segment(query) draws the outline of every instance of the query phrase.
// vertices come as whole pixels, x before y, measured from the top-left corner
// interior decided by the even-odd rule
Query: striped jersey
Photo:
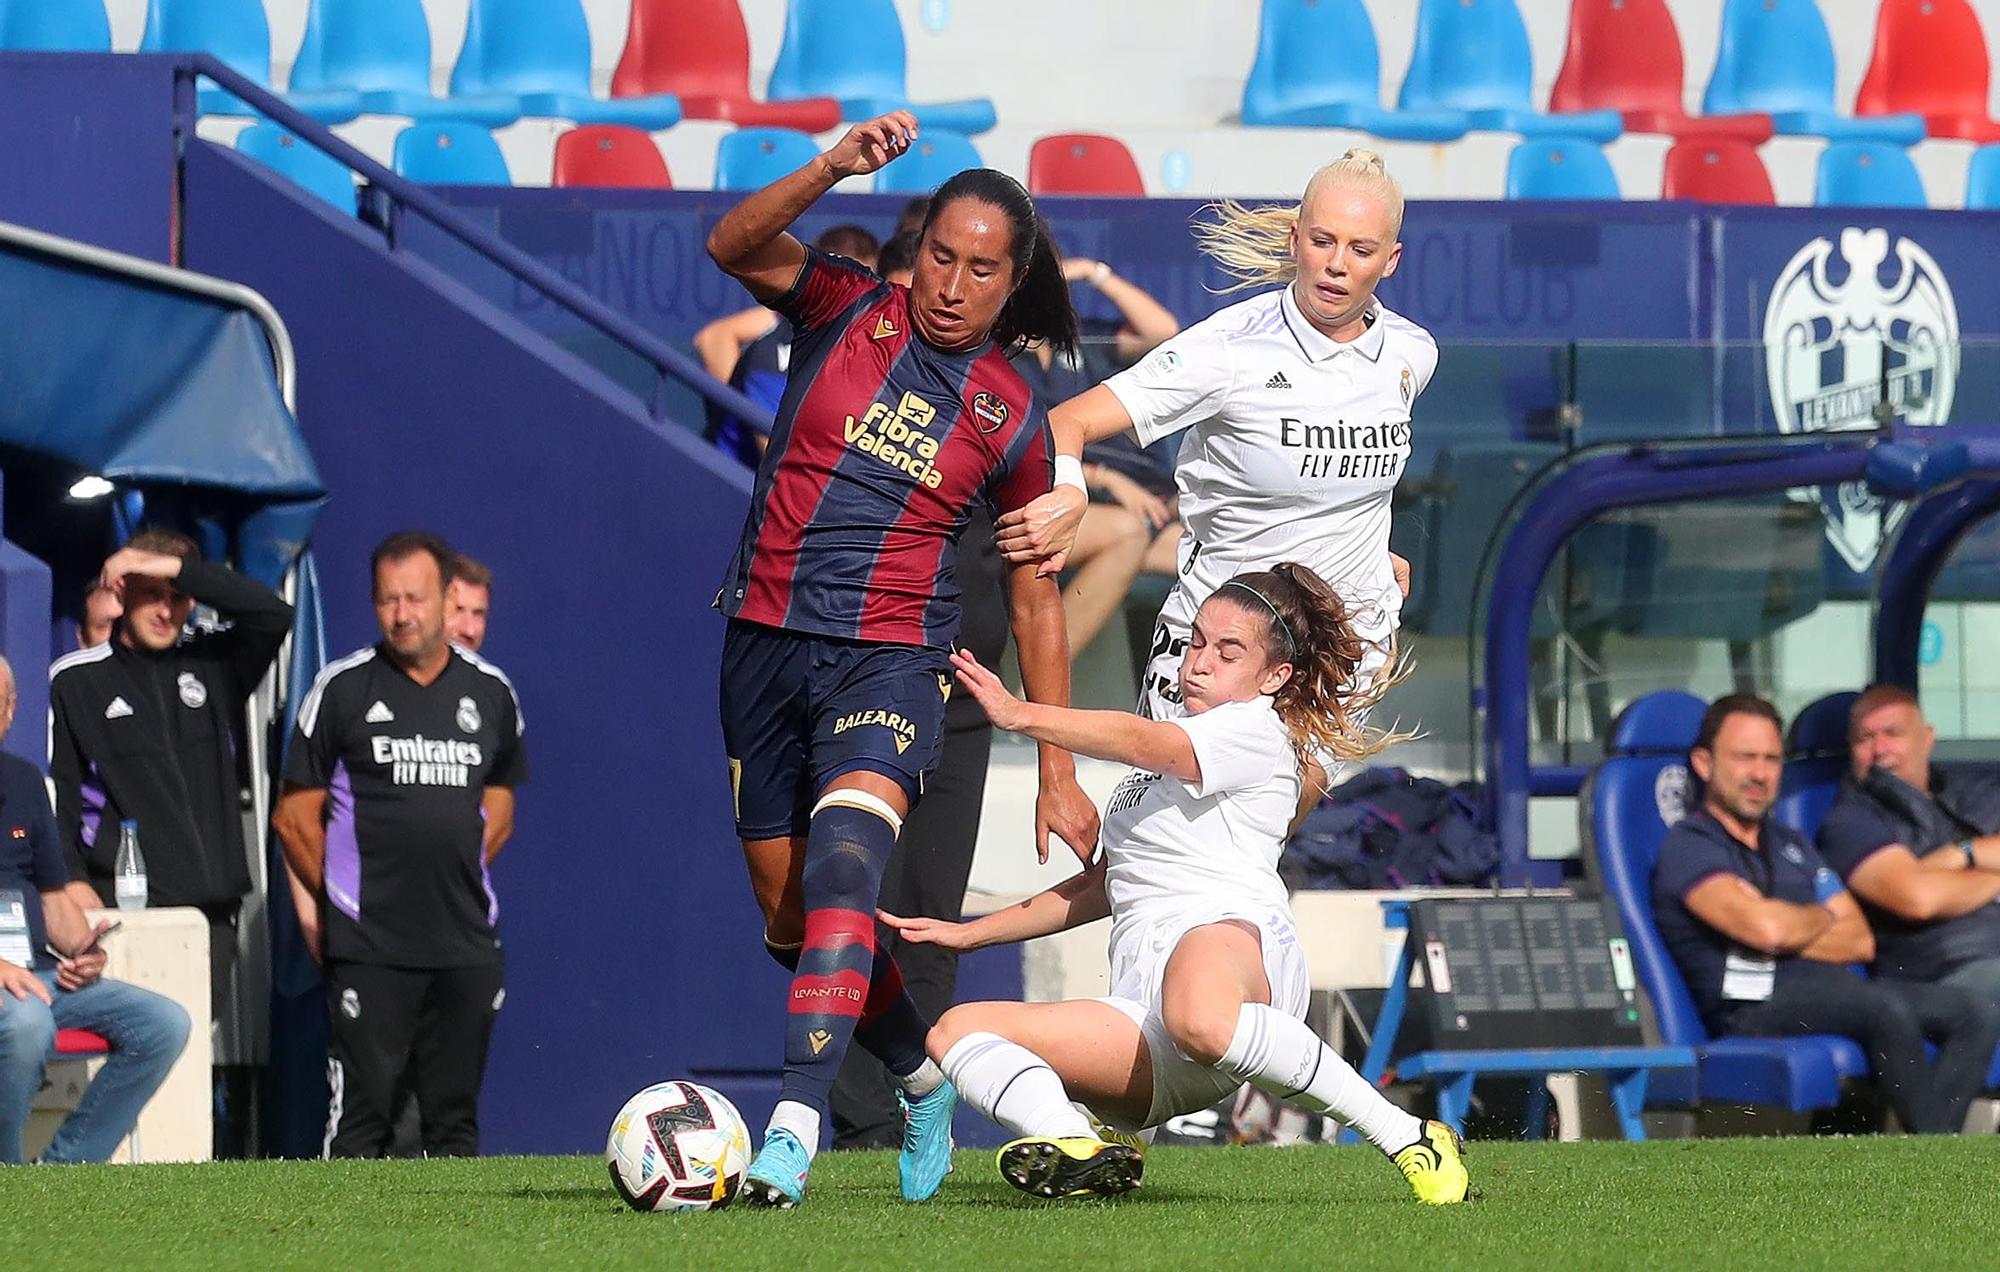
[[[961,352],[938,351],[916,335],[907,288],[887,283],[852,261],[807,249],[807,260],[793,288],[773,306],[793,323],[790,375],[757,476],[747,520],[718,605],[730,617],[802,632],[868,642],[947,647],[957,633],[960,616],[954,566],[957,541],[976,502],[997,514],[1023,506],[1051,488],[1054,447],[1044,408],[991,341]]]

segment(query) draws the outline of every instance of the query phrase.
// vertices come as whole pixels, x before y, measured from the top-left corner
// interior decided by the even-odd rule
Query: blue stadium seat
[[[1379,52],[1369,15],[1360,0],[1263,0],[1258,47],[1243,95],[1242,123],[1252,126],[1328,127],[1359,129],[1384,138],[1429,141],[1455,141],[1471,127],[1464,111],[1392,111],[1382,108]],[[1328,48],[1341,48],[1341,57],[1326,56]]]
[[[718,190],[746,190],[759,188],[801,167],[819,153],[819,148],[811,134],[788,128],[744,128],[724,135],[718,145],[713,187]]]
[[[304,36],[291,75],[293,90],[355,92],[365,113],[401,115],[417,120],[464,120],[495,128],[507,125],[521,116],[518,96],[492,95],[440,99],[431,95],[431,36],[421,0],[309,0]]]
[[[112,52],[112,44],[108,18],[101,0],[13,0],[9,3],[0,3],[0,48],[9,51],[27,51]]]
[[[1851,691],[1829,694],[1805,706],[1790,723],[1780,795],[1772,811],[1779,821],[1816,840],[1821,820],[1832,804],[1848,766],[1849,713],[1859,694]]]
[[[1782,1107],[1798,1113],[1837,1105],[1842,1079],[1868,1073],[1866,1054],[1850,1039],[1826,1035],[1784,1039],[1708,1038],[1680,972],[1657,929],[1652,908],[1652,877],[1674,806],[1693,798],[1685,761],[1707,704],[1689,693],[1670,690],[1645,695],[1628,705],[1612,726],[1606,759],[1594,769],[1583,790],[1580,803],[1586,869],[1617,905],[1641,982],[1652,1005],[1662,1044],[1694,1046],[1700,1062],[1694,1087],[1680,1074],[1659,1074],[1648,1093],[1651,1106],[1718,1101]]]
[[[242,131],[235,140],[235,149],[255,159],[350,216],[357,213],[356,191],[351,171],[342,163],[274,124],[258,123]]]
[[[271,87],[270,60],[271,36],[262,0],[148,0],[146,21],[139,47],[141,51],[207,52],[259,85]],[[358,96],[351,92],[314,90],[285,94],[290,104],[324,123],[349,121],[362,111]],[[222,88],[209,84],[198,89],[197,108],[201,114],[255,115],[253,108]]]
[[[873,190],[878,193],[928,193],[959,172],[983,166],[983,161],[975,145],[965,136],[945,129],[929,128],[920,131],[917,141],[900,157],[892,161],[875,174]]]
[[[1623,133],[1623,117],[1616,111],[1594,111],[1549,115],[1535,110],[1532,98],[1533,77],[1532,56],[1526,28],[1514,0],[1421,0],[1411,64],[1399,91],[1398,108],[1405,111],[1466,111],[1472,128],[1514,132],[1529,137],[1565,137],[1606,143]]]
[[[1926,209],[1928,203],[1918,171],[1905,149],[1887,142],[1848,141],[1829,144],[1819,155],[1814,201],[1817,206],[1849,206]]]
[[[461,120],[411,124],[396,136],[392,163],[397,174],[422,183],[464,185],[510,185],[511,179],[504,157],[489,130]]]
[[[2000,209],[2000,144],[1980,146],[1973,154],[1969,164],[1964,207],[1969,210],[1989,210]]]
[[[517,95],[522,115],[639,127],[649,131],[670,128],[683,117],[680,100],[670,93],[603,100],[592,95],[590,29],[580,0],[471,0],[463,44],[450,83],[453,98]]]
[[[913,111],[921,128],[938,127],[966,135],[982,134],[996,125],[993,103],[985,98],[926,104],[911,104],[906,89],[906,47],[894,0],[789,0],[782,42],[766,94],[772,100],[820,97],[839,99],[846,120],[865,120],[898,108]]]
[[[1599,147],[1588,141],[1560,138],[1524,140],[1515,146],[1507,162],[1505,196],[1512,199],[1619,200],[1622,196],[1608,160]]]
[[[1840,114],[1835,105],[1836,66],[1829,31],[1814,0],[1724,0],[1717,60],[1702,102],[1704,115],[1769,114],[1776,133],[1912,144],[1924,138],[1926,122],[1918,115],[1886,115],[1858,118]]]

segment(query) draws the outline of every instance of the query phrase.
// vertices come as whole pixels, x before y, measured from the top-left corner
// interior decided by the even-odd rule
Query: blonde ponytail
[[[1234,282],[1220,289],[1221,293],[1288,283],[1296,277],[1292,238],[1302,206],[1321,190],[1333,186],[1361,191],[1382,199],[1390,215],[1392,240],[1399,236],[1404,212],[1404,195],[1377,152],[1356,146],[1312,174],[1299,205],[1252,207],[1224,198],[1201,209],[1211,216],[1196,221],[1192,229],[1199,250],[1210,257]]]

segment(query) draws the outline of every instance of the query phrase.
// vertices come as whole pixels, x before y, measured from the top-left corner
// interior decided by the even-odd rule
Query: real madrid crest
[[[205,686],[192,672],[182,672],[178,677],[177,684],[179,697],[184,706],[190,709],[201,709],[207,702],[207,691]]]
[[[1656,810],[1662,821],[1670,827],[1677,824],[1685,817],[1689,783],[1689,771],[1682,764],[1669,764],[1661,769],[1656,777],[1654,791]]]
[[[1411,405],[1413,397],[1413,373],[1411,368],[1406,365],[1402,369],[1400,379],[1399,389],[1402,403],[1406,409]]]
[[[476,702],[468,696],[459,700],[455,717],[456,722],[461,731],[469,734],[477,732],[481,726],[482,720]]]

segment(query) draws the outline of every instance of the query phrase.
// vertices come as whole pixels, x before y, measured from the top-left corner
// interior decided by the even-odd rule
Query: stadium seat
[[[649,134],[642,129],[618,125],[592,125],[576,127],[558,137],[555,147],[551,185],[555,187],[604,187],[672,189],[672,182],[666,162]]]
[[[1466,111],[1472,128],[1514,132],[1529,137],[1564,137],[1607,143],[1623,131],[1621,115],[1609,110],[1551,116],[1536,111],[1532,102],[1533,66],[1527,30],[1514,0],[1420,0],[1411,64],[1399,92],[1398,108],[1407,111]]]
[[[1668,151],[1664,164],[1662,198],[1690,200],[1707,203],[1768,206],[1775,205],[1775,193],[1767,170],[1754,145],[1746,141],[1724,138],[1693,137],[1677,141]]]
[[[1916,115],[1889,115],[1860,119],[1841,116],[1835,106],[1836,69],[1830,34],[1814,0],[1724,0],[1716,63],[1704,95],[1702,110],[1707,116],[1769,113],[1776,133],[1911,144],[1924,137],[1924,121]]]
[[[626,42],[609,87],[614,99],[668,93],[678,96],[686,118],[731,122],[745,127],[764,126],[792,128],[814,133],[833,129],[841,120],[841,103],[829,97],[776,101],[755,101],[749,87],[749,40],[738,0],[632,0]]]
[[[146,21],[139,46],[141,52],[207,52],[259,85],[270,87],[271,37],[262,0],[148,0]],[[335,123],[352,119],[362,111],[359,96],[351,92],[321,90],[318,86],[300,86],[300,90],[285,94],[289,103],[322,122]],[[208,85],[198,89],[197,108],[201,114],[255,115],[250,105],[218,86]]]
[[[501,128],[521,117],[519,97],[503,95],[438,98],[431,93],[431,46],[428,22],[420,0],[309,0],[304,34],[291,76],[291,88],[317,92],[343,90],[358,93],[363,112],[406,116],[419,121],[460,120]]]
[[[1929,137],[1986,142],[2000,141],[2000,124],[1992,120],[1987,103],[1991,74],[1986,39],[1977,15],[1967,0],[1884,0],[1878,12],[1872,60],[1855,99],[1856,116],[1915,114],[1923,117]]]
[[[2000,145],[1986,145],[1976,150],[1970,159],[1964,205],[1967,210],[2000,210]]]
[[[773,99],[828,97],[840,100],[845,120],[864,120],[901,108],[913,112],[922,128],[938,127],[967,136],[989,131],[997,121],[993,103],[984,98],[925,104],[910,103],[906,87],[906,46],[894,0],[789,0],[781,46],[770,80],[769,94]]]
[[[1666,0],[1572,0],[1565,58],[1552,89],[1549,106],[1552,115],[1612,109],[1620,112],[1626,131],[1676,137],[1729,138],[1757,144],[1772,136],[1772,123],[1766,115],[1690,116],[1685,111],[1685,68],[1680,37]]]
[[[564,119],[584,124],[619,124],[651,130],[670,128],[682,118],[682,105],[672,93],[599,100],[591,92],[592,53],[589,24],[580,0],[470,0],[464,41],[449,84],[453,98],[518,96],[520,115]]]
[[[1033,194],[1078,195],[1145,196],[1145,186],[1134,157],[1122,141],[1112,137],[1086,133],[1068,133],[1041,137],[1030,148],[1027,185]]]
[[[463,185],[510,185],[511,180],[505,159],[489,130],[462,120],[411,124],[396,136],[393,151],[393,167],[399,175],[421,183]]]
[[[1360,0],[1263,0],[1256,56],[1244,89],[1241,120],[1247,126],[1328,127],[1360,129],[1380,137],[1403,140],[1446,141],[1459,139],[1472,125],[1463,110],[1391,111],[1382,107],[1379,52],[1370,17]],[[1325,55],[1328,48],[1340,48],[1339,58]]]
[[[1848,767],[1849,743],[1849,715],[1858,694],[1852,691],[1829,694],[1807,705],[1792,720],[1788,735],[1780,795],[1772,811],[1778,821],[1816,839],[1820,824],[1838,792],[1840,782]]]
[[[102,1035],[94,1031],[70,1028],[57,1029],[54,1045],[54,1055],[64,1058],[80,1058],[94,1056],[108,1055],[112,1050],[110,1042]]]
[[[111,52],[113,47],[107,14],[101,0],[14,0],[10,3],[0,3],[0,51],[38,51]]]
[[[1525,140],[1516,145],[1509,156],[1506,173],[1505,198],[1517,199],[1617,200],[1622,196],[1607,157],[1598,146],[1586,141],[1559,138]]]
[[[983,166],[983,161],[975,145],[963,135],[943,129],[923,129],[910,149],[875,174],[873,190],[878,193],[928,193],[962,170]]]
[[[1579,803],[1586,872],[1616,902],[1640,981],[1650,1000],[1662,1044],[1694,1046],[1700,1061],[1695,1084],[1676,1074],[1659,1074],[1649,1093],[1649,1105],[1687,1104],[1699,1100],[1778,1106],[1797,1112],[1832,1107],[1839,1102],[1841,1079],[1868,1073],[1866,1054],[1850,1039],[1825,1035],[1780,1039],[1709,1037],[1654,918],[1651,879],[1671,818],[1677,819],[1691,793],[1685,762],[1707,704],[1685,691],[1669,690],[1646,695],[1631,702],[1613,723],[1605,757],[1587,779]]]
[[[235,149],[259,162],[351,216],[357,212],[356,189],[351,171],[342,163],[274,124],[258,123],[242,131],[235,140]]]
[[[759,188],[798,169],[819,153],[819,146],[809,134],[786,128],[744,128],[725,135],[718,144],[714,185],[716,190],[746,190]]]
[[[1896,144],[1852,141],[1831,143],[1819,154],[1814,201],[1817,206],[1856,206],[1902,208],[1926,208],[1928,204],[1920,176],[1908,153]]]

